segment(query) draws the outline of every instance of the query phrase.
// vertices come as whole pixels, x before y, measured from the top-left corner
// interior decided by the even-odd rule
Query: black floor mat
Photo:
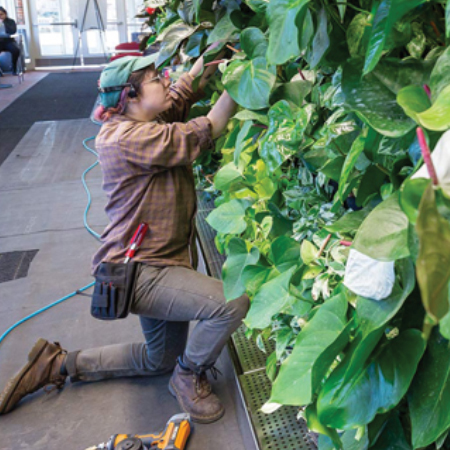
[[[27,251],[17,251],[4,253],[0,253],[0,283],[11,281],[17,279],[27,277],[30,265],[38,250],[29,250]]]
[[[38,121],[68,120],[72,119],[89,118],[97,96],[97,82],[100,72],[76,72],[72,73],[58,73],[50,74],[28,90],[4,110],[0,114],[0,165],[3,163],[32,125]]]

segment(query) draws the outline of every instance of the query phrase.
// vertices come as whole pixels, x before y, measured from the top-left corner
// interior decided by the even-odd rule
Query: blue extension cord
[[[96,282],[93,282],[52,303],[47,306],[42,308],[17,322],[5,331],[0,337],[0,345],[2,342],[11,331],[23,323],[54,306],[59,304],[68,299],[88,289],[93,286]],[[84,225],[90,234],[94,236],[98,240],[100,240],[100,235],[90,228],[87,222],[87,215],[91,205],[91,195],[85,180],[86,174],[97,165],[99,164],[98,160],[83,172],[81,179],[82,182],[88,197],[88,203],[85,210],[84,215]],[[83,146],[97,157],[99,157],[97,153],[87,145],[87,141],[95,139],[95,136],[88,138],[83,141]]]

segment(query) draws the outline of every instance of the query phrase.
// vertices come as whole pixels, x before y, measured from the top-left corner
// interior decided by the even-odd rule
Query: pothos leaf
[[[206,220],[214,229],[222,233],[229,234],[239,234],[245,231],[247,225],[245,219],[245,208],[243,204],[240,200],[234,199],[221,205],[210,213]]]
[[[245,241],[239,238],[232,238],[228,244],[227,253],[227,259],[224,264],[222,270],[222,277],[224,285],[224,292],[225,296],[228,301],[238,298],[245,293],[245,286],[241,279],[242,273],[245,267],[251,264],[255,264],[259,258],[259,252],[257,248],[253,247],[248,249]]]
[[[320,62],[326,53],[330,45],[330,41],[327,28],[328,23],[325,8],[322,8],[318,15],[318,28],[316,33],[313,39],[311,52],[312,58],[311,56],[310,64],[311,68],[315,68]]]
[[[274,315],[280,312],[287,305],[296,300],[289,292],[289,282],[296,268],[293,267],[262,286],[253,299],[251,303],[250,309],[244,322],[249,328],[263,329],[270,325],[271,320]]]
[[[340,178],[339,183],[338,196],[343,203],[345,200],[344,195],[349,177],[358,159],[362,152],[363,152],[366,138],[366,134],[362,133],[354,142],[350,150],[345,159]]]
[[[354,242],[354,248],[364,254],[380,261],[392,261],[409,256],[408,239],[408,218],[402,210],[399,203],[399,195],[397,191],[376,207],[368,216],[362,224],[356,235]]]
[[[411,387],[408,398],[411,421],[411,441],[414,449],[424,448],[436,441],[450,426],[450,352],[448,343],[435,329],[428,342],[428,346]]]
[[[450,223],[440,215],[437,209],[435,195],[432,184],[429,184],[423,195],[420,203],[419,212],[417,219],[416,228],[420,244],[419,253],[416,264],[417,272],[417,277],[422,296],[422,302],[429,317],[436,323],[445,316],[449,309],[448,292],[448,288],[450,277]]]
[[[361,64],[356,59],[344,64],[342,80],[342,90],[345,97],[345,101],[349,108],[353,110],[368,124],[381,134],[392,137],[400,137],[408,133],[414,126],[414,122],[408,117],[405,114],[401,107],[397,104],[396,95],[391,89],[391,81],[385,78],[381,78],[371,74],[361,79]],[[393,67],[385,70],[397,71],[397,69]]]
[[[319,395],[318,404],[319,417],[322,423],[333,428],[349,429],[365,425],[371,422],[376,414],[387,412],[396,406],[407,392],[421,358],[425,350],[425,342],[419,330],[407,330],[399,336],[387,342],[369,364],[363,368],[345,385],[343,385],[337,390],[332,387],[341,384],[344,373],[339,371],[332,375]]]
[[[271,91],[275,83],[275,67],[267,65],[266,59],[262,57],[258,57],[250,61],[233,61],[227,68],[223,77],[223,82],[229,94],[237,103],[246,108],[256,110],[262,109],[269,106],[269,99]]]
[[[291,58],[298,56],[300,52],[298,41],[298,37],[299,31],[297,27],[297,23],[303,23],[304,14],[305,14],[309,0],[271,0],[266,11],[266,17],[269,24],[269,44],[267,54],[268,61],[272,64],[283,64]]]
[[[341,295],[330,299],[323,305],[319,309],[311,320],[307,323],[298,336],[292,354],[282,363],[280,372],[272,387],[272,392],[269,402],[273,402],[288,405],[306,405],[310,403],[318,384],[328,369],[324,364],[320,365],[317,363],[322,353],[326,351],[338,338],[345,328],[347,321],[346,317],[347,303],[345,296]],[[349,335],[342,343],[341,348],[346,344]]]
[[[274,171],[288,158],[298,152],[298,147],[303,138],[303,133],[309,121],[308,113],[303,109],[293,109],[287,101],[283,100],[276,103],[269,111],[269,118],[270,124],[267,132],[261,141],[259,153],[270,171]]]
[[[258,57],[265,57],[267,52],[268,44],[267,39],[264,34],[259,28],[253,27],[249,27],[242,31],[240,41],[242,49],[247,55],[251,59]]]
[[[158,67],[174,54],[182,41],[192,35],[197,29],[197,27],[192,27],[179,20],[174,23],[164,30],[158,38],[158,41],[163,41],[160,49],[158,58],[156,62],[156,66]]]
[[[377,9],[372,26],[372,31],[366,55],[366,59],[364,67],[364,75],[370,72],[374,69],[381,57],[387,37],[395,24],[399,20],[407,13],[421,4],[426,2],[428,0],[382,0]]]

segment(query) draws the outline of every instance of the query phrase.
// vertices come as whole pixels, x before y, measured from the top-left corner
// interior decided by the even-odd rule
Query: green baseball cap
[[[126,84],[131,74],[136,71],[140,70],[154,64],[159,54],[157,53],[145,57],[135,56],[128,56],[117,59],[107,65],[103,70],[100,77],[99,84],[101,104],[106,108],[111,107],[115,107],[119,101],[122,89],[120,87]],[[113,87],[117,87],[121,89],[105,92],[100,91],[105,88],[111,88]]]

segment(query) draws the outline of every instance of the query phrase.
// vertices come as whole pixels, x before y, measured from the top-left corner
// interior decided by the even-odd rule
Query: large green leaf
[[[281,100],[286,100],[291,102],[298,107],[301,107],[306,96],[311,92],[312,85],[309,81],[298,80],[284,83],[282,85],[275,89],[270,98],[270,102],[275,103]]]
[[[387,37],[394,26],[404,15],[428,0],[382,0],[377,9],[372,25],[372,30],[366,55],[364,70],[365,75],[374,69],[381,57],[384,49]]]
[[[414,449],[427,447],[439,438],[450,426],[450,349],[447,341],[435,330],[428,342],[428,346],[412,384],[408,397],[412,430],[411,437]]]
[[[403,183],[400,189],[400,204],[403,210],[412,224],[416,223],[419,211],[420,202],[425,191],[431,181],[430,179],[422,178],[416,178],[407,180]]]
[[[243,270],[241,278],[246,288],[247,294],[254,295],[260,288],[263,284],[267,282],[272,275],[277,271],[270,267],[258,265],[247,265]]]
[[[346,105],[353,110],[367,123],[381,134],[392,137],[400,137],[407,133],[414,127],[414,123],[410,118],[406,116],[403,110],[397,103],[396,94],[393,90],[395,87],[395,76],[399,69],[393,65],[386,67],[382,77],[371,73],[362,78],[361,75],[361,63],[357,60],[352,60],[344,65],[342,80],[342,91],[344,95]]]
[[[241,279],[242,273],[245,267],[251,264],[255,264],[259,258],[259,252],[257,248],[253,247],[249,250],[245,241],[239,238],[232,238],[228,244],[227,251],[227,259],[222,268],[222,276],[224,287],[224,293],[227,300],[233,300],[245,293],[245,286]]]
[[[269,106],[269,99],[271,91],[275,83],[275,67],[267,65],[266,59],[262,57],[258,57],[250,61],[233,61],[227,68],[223,76],[223,82],[227,91],[230,95],[237,103],[246,108],[256,110],[262,109]]]
[[[337,370],[332,374],[318,398],[318,408],[320,421],[328,426],[341,429],[348,429],[368,424],[374,419],[375,415],[389,411],[397,405],[406,393],[415,374],[419,362],[425,350],[425,343],[420,330],[405,330],[398,337],[387,342],[370,362],[356,374],[346,383],[342,383],[345,372]],[[333,389],[333,385],[341,387],[337,390]]]
[[[221,18],[212,31],[208,38],[207,43],[211,44],[218,41],[225,42],[230,41],[235,34],[239,33],[239,29],[235,25],[231,19],[231,15],[232,11],[228,10],[225,15]]]
[[[361,210],[347,213],[338,220],[332,224],[325,227],[327,231],[334,233],[342,233],[346,234],[349,233],[353,233],[357,231],[367,216],[368,215],[368,211],[364,209]]]
[[[269,121],[267,115],[253,111],[247,110],[243,110],[239,112],[233,117],[241,121],[243,121],[252,120],[257,121],[267,126],[269,125]]]
[[[342,78],[342,92],[344,96],[346,107],[356,112],[360,118],[381,134],[391,137],[402,137],[414,128],[414,123],[397,103],[397,94],[403,88],[412,84],[422,85],[428,82],[429,73],[431,66],[427,63],[415,60],[409,60],[403,61],[391,59],[382,61],[372,73],[362,77],[362,65],[360,60],[354,59],[344,64]]]
[[[344,295],[339,295],[326,301],[312,318],[304,327],[298,335],[292,354],[283,362],[278,376],[272,386],[272,392],[269,402],[278,403],[286,405],[308,405],[311,401],[314,393],[329,367],[325,364],[319,364],[321,355],[333,344],[337,341],[346,328],[347,301]],[[335,348],[334,358],[346,344],[349,336],[346,332],[340,340],[340,348]],[[331,364],[332,360],[327,361]]]
[[[242,49],[247,55],[251,59],[258,57],[265,57],[267,52],[268,44],[267,39],[264,34],[259,28],[253,27],[249,27],[242,31],[240,38],[240,41]]]
[[[289,292],[289,282],[296,268],[293,267],[262,286],[253,299],[251,303],[250,309],[244,322],[249,328],[263,329],[270,325],[271,320],[274,315],[281,312],[284,307],[296,300]]]
[[[356,15],[348,27],[346,34],[347,36],[347,43],[351,57],[364,56],[366,48],[364,37],[368,28],[368,15],[362,13]]]
[[[273,263],[277,269],[281,272],[283,272],[289,269],[293,266],[297,266],[302,263],[300,251],[300,243],[291,238],[284,236],[280,236],[272,242],[269,255]]]
[[[239,234],[245,231],[247,225],[245,219],[245,208],[242,202],[236,199],[234,199],[221,205],[210,213],[206,220],[214,229],[222,233],[229,234]]]
[[[221,168],[214,178],[214,185],[216,189],[224,191],[228,190],[231,185],[238,180],[242,180],[242,175],[234,163],[230,162]]]
[[[286,101],[282,100],[273,105],[269,111],[269,129],[262,140],[261,138],[259,154],[264,161],[269,171],[274,171],[287,159],[298,152],[298,148],[303,139],[303,134],[309,121],[308,114],[302,109],[295,108]]]
[[[416,263],[417,277],[422,296],[422,302],[429,317],[436,323],[445,316],[449,309],[448,294],[448,288],[450,277],[450,223],[440,215],[437,208],[435,195],[432,184],[429,184],[423,195],[420,203],[419,212],[417,219],[416,228],[420,244],[419,254]]]
[[[339,181],[338,196],[343,203],[345,200],[344,195],[350,175],[358,159],[362,152],[363,152],[366,138],[366,136],[363,132],[354,142],[350,150],[345,159],[341,174]]]
[[[430,88],[433,101],[436,101],[440,94],[446,87],[450,85],[450,47],[447,47],[443,54],[439,57],[431,73],[430,80]]]
[[[300,55],[300,50],[298,42],[298,37],[299,31],[297,24],[302,24],[309,0],[271,0],[266,11],[266,16],[269,26],[269,45],[267,53],[268,61],[272,64],[282,64],[292,58]]]
[[[241,153],[242,153],[246,146],[246,141],[248,137],[251,128],[253,124],[252,121],[245,121],[237,137],[236,141],[236,145],[234,153],[234,163],[236,167],[239,167],[239,160]]]
[[[364,254],[380,261],[392,261],[409,256],[408,239],[408,218],[401,208],[399,202],[399,193],[396,192],[376,207],[363,222],[355,237],[354,244],[354,248]]]
[[[444,131],[450,128],[450,84],[440,92],[440,93],[437,99],[432,106],[428,110],[418,113],[417,116],[419,123],[427,129],[435,131]]]
[[[316,33],[313,39],[311,53],[312,56],[310,60],[310,64],[311,68],[315,68],[320,62],[325,55],[330,45],[330,38],[329,40],[327,25],[328,25],[327,18],[327,14],[325,8],[322,8],[318,14],[318,25]]]
[[[413,264],[408,258],[397,262],[397,266],[401,282],[397,279],[392,292],[389,297],[380,302],[362,297],[357,297],[356,304],[356,319],[358,326],[355,336],[343,360],[326,381],[319,395],[318,412],[320,420],[327,426],[327,422],[322,420],[321,416],[322,406],[326,417],[330,407],[327,400],[319,401],[324,397],[338,398],[342,392],[348,391],[348,387],[356,377],[366,367],[368,359],[383,335],[386,324],[396,315],[414,288],[415,281]]]
[[[360,437],[360,429],[352,429],[344,432],[340,437],[342,444],[342,450],[366,450],[369,448],[369,444],[368,433],[366,432]],[[320,435],[318,442],[320,450],[335,450],[335,447],[330,437],[324,435]]]
[[[412,450],[411,446],[408,442],[406,438],[405,433],[403,429],[402,424],[397,414],[393,414],[385,425],[380,435],[376,441],[375,444],[370,446],[370,450]]]
[[[412,85],[401,89],[397,95],[397,102],[403,109],[407,115],[417,122],[419,122],[418,114],[425,111],[431,107],[431,103],[423,87]]]

